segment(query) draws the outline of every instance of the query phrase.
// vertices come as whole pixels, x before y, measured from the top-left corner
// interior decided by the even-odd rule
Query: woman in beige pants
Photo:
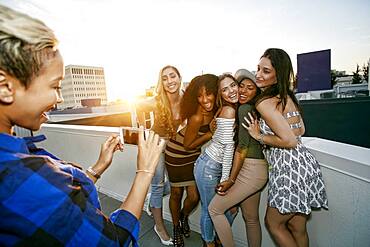
[[[241,127],[238,131],[238,143],[236,151],[234,155],[233,165],[229,179],[219,184],[217,188],[217,193],[214,197],[209,206],[209,212],[213,222],[219,238],[224,246],[234,246],[234,242],[230,224],[228,222],[224,213],[230,208],[239,203],[241,208],[246,227],[248,242],[248,247],[261,246],[261,230],[258,213],[260,197],[260,191],[266,183],[268,175],[266,162],[263,155],[261,145],[249,135],[246,129]],[[241,104],[238,110],[238,119],[242,122],[243,116],[247,116],[248,112],[252,112],[254,108],[253,104],[255,96],[260,93],[255,84],[255,78],[253,74],[246,70],[242,69],[236,72],[235,78],[239,81],[239,103]]]

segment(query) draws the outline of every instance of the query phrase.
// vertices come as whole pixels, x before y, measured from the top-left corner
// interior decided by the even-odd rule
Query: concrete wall
[[[310,240],[310,246],[314,247],[325,246],[342,247],[355,246],[370,246],[370,240],[370,149],[335,142],[316,138],[304,138],[305,143],[320,161],[329,199],[329,210],[319,210],[312,213],[308,225]],[[49,138],[41,144],[62,159],[78,162],[86,168],[97,160],[101,143],[112,133],[118,133],[118,128],[112,127],[103,127],[45,124],[39,132],[45,134]],[[128,194],[135,173],[136,165],[137,146],[127,144],[123,152],[117,152],[111,166],[97,183],[98,190],[122,201]],[[240,212],[233,225],[233,232],[237,246],[246,246],[246,240],[244,224]],[[274,246],[272,241],[263,223],[266,206],[266,187],[261,198],[260,214],[263,232],[263,241],[262,246]],[[200,212],[199,207],[190,218],[191,229],[199,232],[199,220]],[[164,218],[171,220],[168,204],[168,197],[165,197]]]

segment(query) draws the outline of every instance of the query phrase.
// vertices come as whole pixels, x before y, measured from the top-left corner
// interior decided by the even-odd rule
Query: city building
[[[102,67],[98,67],[77,65],[69,65],[65,67],[65,77],[62,81],[62,95],[65,101],[57,106],[58,109],[75,108],[93,105],[91,106],[106,105],[107,103],[107,97],[104,70]]]

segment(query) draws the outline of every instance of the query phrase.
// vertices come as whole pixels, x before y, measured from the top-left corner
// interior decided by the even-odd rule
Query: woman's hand
[[[215,118],[213,118],[211,122],[209,124],[209,128],[212,134],[216,131],[217,127],[217,123]]]
[[[250,112],[248,112],[248,115],[249,119],[246,117],[244,117],[244,121],[245,120],[247,124],[246,125],[243,121],[242,126],[247,129],[249,133],[253,138],[257,140],[257,139],[260,134],[260,128],[258,122],[258,120],[254,118]]]
[[[150,131],[145,141],[144,138],[144,130],[141,125],[139,132],[138,148],[137,165],[137,171],[144,171],[148,173],[154,174],[157,165],[159,160],[160,155],[164,148],[165,144],[165,140],[160,138],[157,133],[156,135],[154,131]]]
[[[228,190],[234,183],[230,180],[227,180],[222,182],[217,185],[216,190],[217,194],[222,195],[220,196],[226,195]]]
[[[124,145],[119,142],[119,137],[116,135],[112,135],[101,145],[100,154],[97,163],[93,166],[93,170],[100,175],[109,167],[112,161],[114,152],[118,150],[123,150],[123,146]]]

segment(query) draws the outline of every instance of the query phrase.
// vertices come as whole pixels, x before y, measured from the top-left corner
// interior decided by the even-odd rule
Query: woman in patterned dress
[[[256,108],[262,117],[259,122],[250,115],[246,119],[247,125],[243,124],[248,130],[251,136],[266,146],[264,154],[269,165],[268,204],[265,220],[268,229],[276,243],[280,246],[309,246],[309,241],[306,226],[307,219],[312,208],[328,207],[326,192],[318,161],[301,142],[301,137],[305,131],[303,120],[300,113],[300,108],[291,88],[294,77],[291,61],[288,54],[283,49],[270,48],[265,51],[260,60],[257,68],[256,83],[262,92],[257,101]]]

